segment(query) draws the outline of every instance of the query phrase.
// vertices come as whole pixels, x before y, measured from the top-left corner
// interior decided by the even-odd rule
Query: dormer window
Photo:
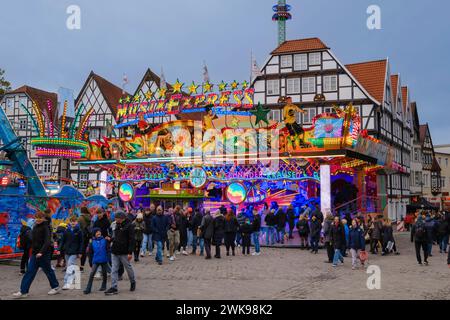
[[[309,56],[309,64],[312,65],[320,65],[321,63],[321,53],[319,52],[315,53],[311,53]]]

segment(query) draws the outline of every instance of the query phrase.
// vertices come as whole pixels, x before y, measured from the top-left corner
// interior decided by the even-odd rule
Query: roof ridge
[[[383,58],[385,59],[373,60],[368,61],[353,63],[349,64],[345,64],[345,66],[350,66],[364,64],[380,62],[387,62],[388,60],[387,58]]]

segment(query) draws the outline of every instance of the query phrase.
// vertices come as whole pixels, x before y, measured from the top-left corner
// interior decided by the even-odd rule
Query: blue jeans
[[[236,237],[236,244],[239,245],[241,244],[241,241],[242,237],[240,232],[237,232]]]
[[[188,248],[189,246],[193,246],[193,234],[192,230],[188,230],[187,233],[187,244]]]
[[[253,242],[255,247],[255,252],[259,253],[260,251],[260,247],[259,238],[260,232],[258,231],[252,233]]]
[[[152,234],[143,234],[143,239],[141,249],[141,254],[145,254],[147,251],[148,250],[151,254],[153,251],[153,247]]]
[[[200,255],[203,255],[204,251],[204,239],[202,238],[197,237],[197,235],[193,235],[192,248],[192,250],[195,254],[197,247],[197,242],[199,243],[200,249]]]
[[[281,228],[277,229],[277,241],[283,243],[284,243],[284,237],[286,233],[285,228]]]
[[[163,260],[163,241],[156,241],[157,252],[156,255],[155,260],[158,262],[162,262]]]
[[[428,244],[428,254],[431,255],[432,254],[433,242],[429,243]]]
[[[344,258],[343,256],[340,249],[335,249],[335,251],[333,259],[333,265],[337,265],[339,260],[340,260],[342,263]]]
[[[311,243],[312,251],[317,252],[318,250],[319,241],[319,237],[311,237]]]
[[[74,280],[74,271],[71,267],[71,269],[69,269],[70,266],[75,265],[76,265],[77,255],[65,255],[66,263],[66,272],[64,278],[64,284],[72,284]]]
[[[37,273],[39,268],[41,268],[49,280],[50,286],[53,289],[59,287],[59,283],[57,279],[55,273],[51,267],[51,254],[45,254],[40,258],[36,258],[36,255],[33,254],[30,259],[28,263],[28,269],[22,279],[21,286],[20,290],[22,294],[28,294],[31,285]]]
[[[440,250],[443,251],[447,251],[448,244],[449,240],[449,235],[445,235],[441,240],[440,245]]]
[[[275,227],[271,226],[267,226],[266,229],[266,245],[269,245],[269,238],[271,238],[271,242],[270,240],[271,245],[274,245],[275,243],[275,236],[277,232],[276,231]]]

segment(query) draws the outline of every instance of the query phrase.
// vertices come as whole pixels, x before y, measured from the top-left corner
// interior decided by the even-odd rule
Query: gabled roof
[[[396,103],[398,96],[397,97],[398,93],[399,77],[398,73],[397,75],[391,75],[391,82],[393,98],[393,102]]]
[[[349,71],[368,92],[372,96],[382,104],[384,100],[384,98],[387,70],[388,63],[386,59],[383,60],[364,62],[361,63],[351,64],[345,66]]]
[[[414,130],[420,130],[420,123],[417,108],[417,104],[416,102],[412,102],[411,105],[411,110],[413,125]],[[418,131],[417,133],[420,135],[420,134]]]
[[[156,74],[149,68],[148,68],[145,73],[135,92],[135,94],[137,94],[139,89],[143,84],[144,82],[149,81],[154,81],[158,87],[159,88],[161,84],[161,77]],[[166,83],[167,89],[171,90],[173,86],[166,81]]]
[[[423,146],[423,144],[424,142],[426,137],[429,133],[429,129],[428,124],[424,124],[419,126],[419,131],[420,141]]]
[[[47,113],[47,102],[49,99],[52,103],[54,109],[57,114],[58,110],[57,105],[58,97],[56,93],[46,91],[25,85],[24,85],[16,89],[6,93],[9,94],[17,94],[21,93],[26,94],[36,103],[41,110],[45,110]]]
[[[117,110],[117,106],[119,103],[119,99],[131,95],[126,92],[123,95],[122,89],[100,76],[91,71],[82,88],[80,91],[78,96],[75,101],[75,105],[78,105],[79,100],[80,100],[83,93],[90,80],[93,79],[96,83],[105,100],[113,115],[116,116]]]
[[[329,49],[319,38],[308,38],[306,39],[301,39],[285,41],[280,45],[273,51],[271,53],[272,55],[276,55],[290,53],[294,53],[320,50]]]
[[[437,157],[433,157],[432,168],[431,166],[431,171],[440,172],[441,170],[441,168],[436,158]]]
[[[408,88],[409,87],[405,86],[401,88],[402,94],[403,107],[403,111],[406,115],[408,103]]]

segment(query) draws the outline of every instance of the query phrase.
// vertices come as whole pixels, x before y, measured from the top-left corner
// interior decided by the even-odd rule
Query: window
[[[291,79],[287,79],[287,93],[290,94],[300,93],[300,78],[289,78]]]
[[[85,189],[87,188],[88,174],[86,173],[82,173],[80,174],[79,187],[81,189]]]
[[[417,162],[419,162],[419,152],[418,148],[414,148],[414,160]]]
[[[51,174],[52,164],[52,160],[50,159],[44,159],[43,168],[43,174]]]
[[[280,110],[272,110],[269,114],[269,119],[275,121],[279,122],[281,121],[280,117],[281,113]]]
[[[286,56],[281,56],[281,67],[283,68],[287,68],[292,67],[292,56],[290,55],[284,55]]]
[[[27,119],[20,119],[19,122],[19,129],[22,130],[26,130],[27,128]]]
[[[312,65],[320,65],[321,63],[321,53],[319,52],[317,53],[311,53],[309,56],[309,64]]]
[[[303,110],[307,113],[304,113],[303,116],[303,123],[311,123],[313,118],[316,116],[316,109],[314,108],[307,109],[309,108],[307,108]]]
[[[335,75],[331,76],[324,76],[324,91],[328,92],[331,91],[337,91],[337,76]]]
[[[448,167],[448,158],[445,158],[445,166]]]
[[[308,68],[307,58],[307,54],[296,54],[298,55],[294,55],[294,70],[307,70]]]
[[[307,78],[302,78],[302,93],[315,93],[316,91],[316,78],[314,77],[309,77]]]
[[[270,95],[278,95],[279,93],[279,80],[268,80],[267,83],[267,94]]]
[[[333,107],[324,107],[324,110],[323,108],[324,113],[328,113],[332,114],[330,113],[335,113],[335,109],[334,111]]]
[[[33,166],[36,171],[40,170],[39,169],[39,160],[35,159],[32,159],[31,161]]]
[[[422,179],[423,186],[427,187],[428,185],[428,174],[423,174],[423,181]]]
[[[8,98],[7,101],[7,107],[9,108],[13,108],[14,106],[14,98]]]
[[[438,162],[440,166],[441,164],[441,159],[442,158],[438,157]]]

